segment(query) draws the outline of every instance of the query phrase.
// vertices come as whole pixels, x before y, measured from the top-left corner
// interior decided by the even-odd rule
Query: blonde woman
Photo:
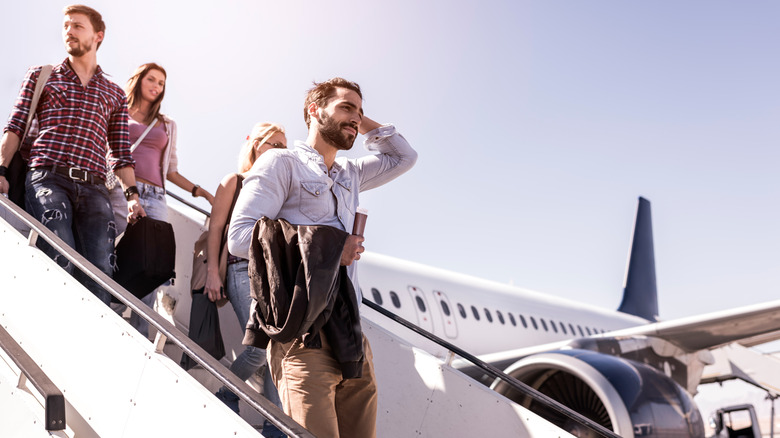
[[[276,123],[257,123],[240,151],[238,167],[239,173],[233,173],[225,176],[217,189],[213,204],[210,220],[207,247],[207,254],[219,254],[223,236],[229,220],[228,214],[232,206],[235,192],[258,157],[265,152],[274,148],[286,148],[287,143],[284,128]],[[224,292],[219,273],[219,257],[208,257],[207,262],[207,278],[204,292],[213,302],[226,296],[234,308],[242,334],[248,321],[251,303],[250,284],[248,273],[248,260],[228,255],[228,263]],[[246,380],[266,363],[266,351],[248,345],[231,365],[230,370],[242,380]],[[281,408],[281,403],[269,372],[266,371],[264,381],[264,396]],[[217,397],[238,413],[238,397],[223,386],[217,393]],[[272,424],[266,421],[263,428],[263,435],[270,437],[283,436]]]
[[[134,146],[132,154],[136,164],[134,170],[140,203],[146,216],[167,222],[168,212],[165,194],[165,179],[197,196],[202,196],[212,203],[214,198],[210,193],[187,179],[178,172],[178,160],[176,150],[177,125],[173,120],[160,113],[161,103],[164,97],[167,75],[162,67],[154,63],[147,63],[138,67],[127,83],[125,90],[128,104],[130,143]],[[125,231],[128,221],[134,221],[138,218],[128,214],[127,201],[120,185],[118,184],[109,191],[118,235]],[[148,322],[133,312],[130,318],[130,324],[142,334],[148,337]],[[153,306],[156,296],[156,290],[141,299],[149,308]]]

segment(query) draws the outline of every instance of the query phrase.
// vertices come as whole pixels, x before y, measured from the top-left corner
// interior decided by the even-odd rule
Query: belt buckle
[[[69,168],[68,171],[68,176],[72,179],[87,182],[87,178],[88,174],[86,170],[75,168]],[[81,172],[81,176],[75,175],[74,176],[74,171],[77,172]]]

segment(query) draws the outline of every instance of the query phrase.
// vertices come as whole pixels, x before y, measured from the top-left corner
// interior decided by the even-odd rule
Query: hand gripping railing
[[[364,297],[362,301],[365,305],[396,322],[445,348],[472,363],[489,375],[494,378],[500,379],[512,388],[524,395],[531,398],[545,408],[544,412],[536,412],[537,414],[556,425],[564,424],[563,419],[567,419],[579,424],[597,436],[611,438],[620,438],[620,436],[610,430],[553,399],[510,376],[493,366],[481,360],[458,347],[428,332],[369,300]]]
[[[22,223],[31,229],[28,238],[29,245],[34,245],[39,237],[47,241],[52,248],[64,256],[76,267],[106,290],[118,300],[147,321],[160,332],[157,342],[157,351],[162,353],[162,345],[169,339],[235,394],[276,426],[289,437],[314,438],[312,434],[285,414],[275,405],[253,389],[165,319],[147,306],[103,272],[99,270],[44,226],[4,196],[0,196],[0,208],[10,212]]]

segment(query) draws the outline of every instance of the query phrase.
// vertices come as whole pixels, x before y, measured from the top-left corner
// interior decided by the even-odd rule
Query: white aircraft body
[[[360,262],[360,282],[364,298],[493,365],[510,375],[624,436],[629,429],[636,437],[704,436],[703,420],[693,401],[705,367],[716,363],[710,351],[729,352],[728,346],[736,342],[746,347],[780,338],[780,301],[666,321],[659,321],[655,277],[652,231],[649,202],[640,197],[621,307],[611,311],[585,304],[367,252]],[[465,362],[460,365],[464,371],[524,406],[533,409],[533,403],[505,385]],[[780,363],[772,359],[767,371],[758,375],[728,375],[742,378],[775,394],[779,392]]]

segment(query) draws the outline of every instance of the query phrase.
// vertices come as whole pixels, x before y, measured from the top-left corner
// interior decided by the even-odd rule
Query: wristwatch
[[[130,186],[124,191],[125,199],[129,201],[134,193],[140,196],[139,190],[138,190],[137,186],[133,185],[134,186]]]
[[[6,177],[8,171],[8,167],[4,166],[0,166],[0,176]]]

